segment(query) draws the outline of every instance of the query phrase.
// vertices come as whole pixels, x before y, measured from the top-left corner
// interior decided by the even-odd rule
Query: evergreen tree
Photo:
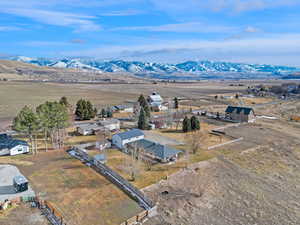
[[[176,96],[174,99],[174,108],[177,109],[179,108],[179,104],[178,99]]]
[[[191,131],[191,120],[186,116],[183,121],[183,125],[182,126],[183,132],[186,132],[184,133]]]
[[[63,96],[60,100],[59,103],[65,106],[66,107],[70,106],[69,105],[67,98],[67,97]]]
[[[138,99],[138,101],[141,107],[145,107],[147,104],[147,102],[144,96],[141,94]]]
[[[95,117],[97,113],[97,111],[93,106],[91,102],[87,100],[80,99],[77,103],[76,106],[75,115],[81,120],[89,120]]]
[[[196,119],[195,123],[196,121],[195,126],[195,130],[200,130],[200,122],[198,118],[196,118]]]
[[[101,114],[102,118],[105,118],[107,114],[105,109],[104,108],[101,110]]]
[[[146,117],[148,118],[152,117],[151,116],[150,108],[147,102],[146,103],[144,107],[141,107],[144,109]]]
[[[113,114],[111,110],[107,110],[106,113],[107,118],[112,118],[113,116]]]
[[[192,116],[190,120],[191,122],[191,130],[194,130],[192,131],[196,130],[196,125],[197,121],[196,123],[197,119],[195,116]]]
[[[149,126],[148,121],[146,115],[146,114],[143,107],[141,107],[139,118],[138,123],[138,128],[144,130],[148,129]]]
[[[32,150],[33,152],[37,152],[36,147],[36,143],[34,143],[34,134],[35,136],[39,128],[38,119],[35,113],[27,106],[25,106],[18,114],[14,119],[13,124],[13,128],[14,130],[24,134],[29,138],[31,145]]]

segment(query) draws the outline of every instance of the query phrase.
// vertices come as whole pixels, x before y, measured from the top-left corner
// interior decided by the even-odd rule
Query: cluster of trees
[[[112,112],[109,108],[107,109],[103,108],[101,111],[101,117],[104,118],[112,118],[113,117],[113,113]]]
[[[149,129],[149,120],[151,116],[150,108],[148,103],[143,95],[140,95],[139,99],[138,100],[140,107],[140,112],[138,122],[138,128],[144,130]]]
[[[89,120],[95,118],[95,117],[97,114],[97,110],[92,104],[89,100],[80,99],[77,103],[76,106],[75,114],[79,120]]]
[[[40,105],[34,110],[26,106],[17,114],[13,121],[13,129],[18,132],[25,135],[29,140],[31,147],[33,153],[37,153],[37,136],[43,134],[44,138],[46,152],[49,149],[47,144],[50,138],[51,143],[54,148],[60,148],[64,147],[65,129],[68,125],[69,115],[67,105],[69,105],[66,98],[64,96],[59,102],[55,101],[51,102],[48,101]]]
[[[193,116],[190,118],[187,117],[187,115],[184,119],[182,124],[182,128],[183,132],[187,133],[187,132],[200,130],[200,123],[199,119],[195,116]]]

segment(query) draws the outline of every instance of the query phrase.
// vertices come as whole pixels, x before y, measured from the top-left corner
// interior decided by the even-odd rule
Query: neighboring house
[[[120,128],[120,121],[116,119],[109,119],[107,120],[99,121],[99,124],[106,129],[110,130],[108,131],[119,130]]]
[[[11,156],[20,154],[29,153],[29,146],[27,142],[25,141],[14,139],[9,136],[5,134],[1,134],[0,137],[0,156],[5,155],[11,155]]]
[[[228,106],[225,112],[225,118],[236,122],[254,122],[255,120],[255,114],[253,109],[252,108],[244,107]]]
[[[113,112],[124,112],[133,113],[134,111],[134,107],[129,105],[117,105],[115,106],[114,106],[111,108]]]
[[[141,130],[137,129],[134,129],[124,132],[113,135],[112,139],[112,143],[116,146],[121,149],[125,149],[126,148],[126,144],[134,142],[139,140],[144,139],[145,135],[144,134]]]
[[[165,162],[176,161],[178,157],[179,154],[183,152],[182,151],[172,148],[169,147],[165,145],[162,145],[158,143],[145,139],[141,139],[143,140],[139,140],[130,144],[133,148],[134,147],[144,150],[144,154],[152,158],[161,162]]]
[[[111,142],[107,140],[102,141],[96,142],[96,148],[102,151],[106,149],[111,147]]]
[[[82,135],[84,136],[89,135],[93,135],[98,132],[101,131],[103,131],[105,128],[104,127],[99,125],[95,123],[84,123],[86,124],[81,124],[77,126],[77,132]]]

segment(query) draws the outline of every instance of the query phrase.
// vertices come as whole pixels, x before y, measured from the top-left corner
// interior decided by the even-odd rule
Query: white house
[[[152,93],[152,94],[148,96],[147,100],[150,105],[151,108],[155,111],[161,111],[163,106],[162,103],[163,105],[163,100],[161,96],[157,93],[156,92]]]
[[[121,149],[124,149],[126,146],[126,144],[134,142],[145,138],[145,136],[143,132],[141,130],[137,129],[132,129],[132,130],[120,133],[113,135],[112,139],[112,143],[116,146]]]
[[[27,142],[20,140],[14,139],[9,136],[5,134],[1,134],[0,137],[0,156],[5,155],[12,155],[10,156],[27,153],[29,152],[29,146]]]

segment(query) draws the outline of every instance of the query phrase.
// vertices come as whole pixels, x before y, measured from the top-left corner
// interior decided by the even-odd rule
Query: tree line
[[[13,122],[13,129],[18,132],[26,136],[30,143],[32,152],[37,154],[37,137],[42,134],[44,137],[45,149],[48,150],[48,144],[49,138],[53,148],[59,149],[64,147],[65,129],[68,125],[69,115],[68,107],[69,105],[65,96],[59,102],[55,101],[52,102],[48,101],[40,105],[33,110],[33,109],[27,106],[23,107],[14,119]]]

